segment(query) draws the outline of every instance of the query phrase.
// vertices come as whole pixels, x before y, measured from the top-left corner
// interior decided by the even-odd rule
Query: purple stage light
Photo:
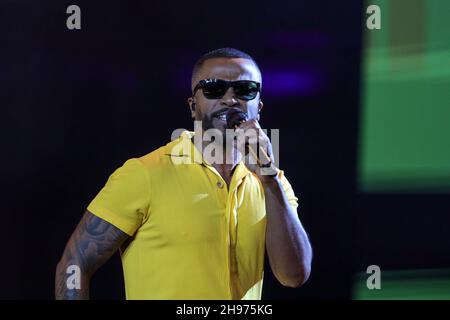
[[[265,69],[263,76],[263,94],[273,96],[298,96],[313,95],[317,93],[322,89],[324,81],[318,72],[296,68],[283,67],[283,68]]]

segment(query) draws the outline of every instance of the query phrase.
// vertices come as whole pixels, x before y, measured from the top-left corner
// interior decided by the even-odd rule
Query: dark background
[[[442,208],[450,208],[448,197],[428,195],[422,196],[357,195],[356,184],[362,29],[365,25],[363,4],[359,1],[156,2],[142,1],[3,1],[0,8],[1,44],[1,156],[2,197],[0,299],[49,299],[53,298],[54,270],[69,237],[89,202],[105,183],[109,175],[127,159],[145,154],[167,143],[175,128],[193,129],[186,100],[190,93],[190,71],[197,58],[209,50],[229,46],[248,52],[260,65],[264,81],[262,127],[280,129],[280,163],[300,200],[299,215],[310,236],[314,251],[313,273],[308,283],[298,289],[284,288],[276,282],[269,268],[266,272],[263,298],[346,299],[351,297],[352,275],[372,264],[395,268],[422,267],[439,267],[449,263],[449,257],[442,258],[442,242],[450,240],[444,229],[433,233],[426,244],[417,237],[425,220],[419,219],[431,202]],[[91,297],[95,299],[124,299],[122,272],[118,255],[97,272],[92,282]],[[74,3],[81,7],[82,30],[66,29],[66,7]],[[443,209],[434,213],[443,222],[448,222]],[[406,228],[408,232],[397,235]]]

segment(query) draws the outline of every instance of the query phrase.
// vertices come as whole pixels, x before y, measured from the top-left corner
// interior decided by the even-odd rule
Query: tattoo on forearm
[[[56,299],[89,299],[89,285],[90,279],[94,272],[110,258],[117,250],[130,236],[120,230],[107,222],[87,211],[84,215],[67,244],[62,258],[58,264],[55,279],[55,295]],[[78,266],[81,271],[80,289],[73,288],[69,289],[67,281],[70,276],[67,272],[67,268],[72,265]]]

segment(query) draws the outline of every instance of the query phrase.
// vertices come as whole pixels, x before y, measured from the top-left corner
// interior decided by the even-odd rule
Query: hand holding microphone
[[[265,134],[260,127],[257,121],[253,119],[249,121],[247,114],[241,110],[234,108],[230,108],[227,113],[227,127],[230,129],[255,129],[258,135],[258,140],[265,140],[266,144],[268,148],[267,150],[271,150],[270,145],[270,140]],[[276,175],[278,171],[273,164],[273,160],[262,146],[258,143],[257,143],[259,155],[251,144],[245,143],[249,151],[255,159],[259,168],[264,169],[262,175]]]

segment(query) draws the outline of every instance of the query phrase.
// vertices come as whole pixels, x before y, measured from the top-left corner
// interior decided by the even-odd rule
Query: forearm
[[[306,233],[297,215],[297,212],[290,206],[278,176],[274,178],[268,177],[261,179],[264,187],[267,219],[266,240],[266,246],[270,264],[274,274],[283,285],[291,287],[297,287],[303,284],[308,278],[310,273],[312,256],[312,250]]]
[[[80,268],[80,272],[71,270],[69,266],[76,266],[79,268],[81,264],[79,260],[73,257],[69,252],[65,252],[56,269],[55,278],[55,300],[89,300],[90,276],[89,274]],[[76,281],[79,281],[79,287],[75,286],[77,285]],[[73,277],[79,277],[79,280],[78,280]]]

